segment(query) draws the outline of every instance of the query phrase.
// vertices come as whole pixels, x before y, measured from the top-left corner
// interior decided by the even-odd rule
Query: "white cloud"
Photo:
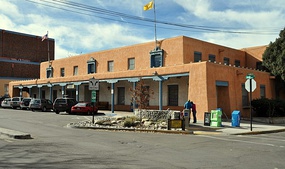
[[[120,16],[117,17],[118,21],[105,20],[97,17],[86,15],[82,15],[44,6],[26,1],[21,1],[1,0],[0,29],[5,29],[18,32],[41,36],[49,30],[49,37],[55,39],[56,43],[55,49],[56,59],[82,53],[86,53],[140,43],[153,40],[152,36],[153,32],[152,23],[147,23],[148,27],[137,25],[129,23],[134,21]],[[267,44],[277,37],[285,22],[285,15],[284,9],[285,1],[273,0],[263,0],[257,1],[253,0],[244,1],[229,0],[225,2],[222,0],[217,0],[213,1],[209,0],[166,0],[162,2],[157,1],[157,14],[164,14],[157,18],[167,21],[184,24],[211,26],[220,28],[225,27],[234,27],[236,31],[249,30],[270,30],[273,28],[277,31],[276,35],[255,35],[233,34],[221,32],[213,32],[209,33],[204,31],[175,27],[177,30],[158,29],[158,39],[162,35],[166,38],[183,35],[197,38],[202,40],[236,48],[240,48],[250,46]],[[152,11],[144,12],[142,7],[150,0],[120,0],[119,2],[112,0],[101,0],[91,1],[87,4],[85,0],[76,1],[76,2],[104,9],[121,12],[127,14],[149,18],[153,15]],[[140,24],[146,24],[145,22],[137,21],[136,22]],[[179,31],[179,29],[183,29],[188,31]],[[168,27],[165,25],[159,25],[157,26]]]
[[[194,1],[186,0],[176,0],[177,4],[178,4],[186,10],[187,14],[183,15],[183,17],[180,16],[180,20],[186,20],[194,22],[192,18],[195,16],[196,20],[200,25],[209,26],[214,26],[223,30],[228,27],[232,28],[231,30],[242,32],[245,31],[249,31],[255,33],[254,35],[250,34],[235,34],[223,32],[201,33],[203,34],[198,35],[199,39],[235,48],[241,48],[250,46],[261,45],[267,45],[270,41],[274,41],[274,39],[278,36],[279,32],[283,28],[285,21],[285,16],[284,9],[285,1],[279,1],[275,0],[267,1],[256,1],[250,0],[245,2],[243,1],[227,1],[227,6],[222,6],[223,4],[219,4],[220,6],[216,5],[217,1],[201,0]],[[272,34],[274,31],[277,34]],[[269,31],[271,34],[268,34]]]

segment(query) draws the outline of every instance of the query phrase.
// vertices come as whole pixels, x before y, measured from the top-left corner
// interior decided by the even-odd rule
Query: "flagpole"
[[[156,13],[155,6],[156,8],[155,1],[156,0],[153,0],[154,4],[153,3],[154,9],[154,27],[155,31],[154,29],[155,35],[155,50],[157,50],[157,38],[156,25]]]
[[[47,41],[48,53],[48,57],[49,67],[50,65],[50,58],[49,45],[49,41],[48,30],[47,32]]]

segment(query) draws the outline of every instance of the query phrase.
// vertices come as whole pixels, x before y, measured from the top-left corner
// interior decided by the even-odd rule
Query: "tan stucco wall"
[[[103,81],[100,85],[99,101],[111,101],[110,84],[106,80],[114,79],[140,77],[150,77],[144,82],[154,90],[154,99],[150,100],[150,105],[154,108],[158,108],[159,100],[159,83],[153,79],[155,71],[159,76],[185,73],[189,73],[189,77],[187,76],[170,78],[162,82],[163,90],[163,96],[162,100],[164,109],[167,109],[168,99],[167,89],[168,85],[179,85],[179,89],[178,106],[172,108],[181,110],[185,102],[189,99],[195,102],[197,106],[198,119],[202,120],[205,113],[220,107],[230,116],[233,110],[240,110],[243,116],[248,116],[249,109],[242,108],[242,97],[241,90],[242,84],[246,81],[245,76],[249,73],[255,74],[255,79],[257,83],[257,88],[253,93],[253,98],[260,98],[260,85],[266,85],[266,97],[273,98],[274,88],[274,82],[270,77],[269,73],[245,68],[247,64],[255,67],[254,60],[249,61],[248,56],[244,51],[234,49],[201,41],[191,38],[181,36],[179,37],[162,40],[160,43],[161,48],[165,51],[163,67],[150,68],[150,56],[149,52],[154,49],[154,42],[147,43],[86,54],[55,60],[51,62],[54,69],[54,74],[53,78],[46,78],[46,69],[48,66],[48,62],[41,63],[41,78],[27,81],[15,81],[10,83],[9,92],[12,95],[17,95],[17,89],[12,86],[25,85],[31,85],[53,83],[68,82],[87,81],[92,77]],[[125,87],[125,100],[126,108],[130,103],[130,95],[128,91],[132,84],[126,80],[119,80],[114,86],[115,88],[120,87]],[[92,57],[96,60],[97,68],[97,72],[93,74],[87,74],[87,61]],[[86,84],[80,85],[79,100],[81,101],[86,100],[86,97],[90,98],[90,91],[85,88]],[[194,59],[194,51],[202,52],[202,62],[193,63]],[[128,70],[128,58],[135,58],[135,70]],[[107,62],[114,59],[114,72],[107,72]],[[228,82],[228,87],[216,87],[216,81],[223,81]],[[216,56],[216,62],[212,63],[208,62],[208,54],[212,54]],[[223,65],[224,56],[230,58],[230,65]],[[61,86],[56,86],[52,89],[57,90],[57,96],[61,95]],[[240,60],[241,67],[233,67],[235,59]],[[78,65],[78,75],[73,76],[73,67]],[[65,77],[60,77],[60,68],[65,68]],[[42,87],[46,92],[46,98],[49,98],[49,90],[47,86]],[[115,90],[115,104],[117,103],[116,94]],[[33,92],[38,93],[38,91],[33,89]]]
[[[9,85],[9,82],[12,80],[7,79],[3,79],[1,80],[0,81],[0,96],[4,96],[6,94],[5,91],[5,85]]]

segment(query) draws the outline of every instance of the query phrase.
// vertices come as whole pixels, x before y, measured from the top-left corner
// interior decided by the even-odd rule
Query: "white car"
[[[12,99],[13,98],[5,98],[1,103],[1,107],[4,108],[12,108],[11,104],[10,103]]]

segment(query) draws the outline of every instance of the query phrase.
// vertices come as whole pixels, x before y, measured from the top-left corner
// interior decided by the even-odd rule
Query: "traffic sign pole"
[[[255,78],[254,74],[250,73],[248,74],[247,74],[246,78],[247,80],[245,84],[246,91],[247,90],[250,94],[250,103],[249,101],[250,109],[250,129],[252,132],[252,108],[251,104],[252,100],[252,93],[256,88],[256,83],[254,79]]]
[[[250,79],[250,129],[252,132],[252,108],[251,104],[252,98],[252,79]]]
[[[89,79],[89,90],[90,90],[92,91],[91,96],[91,101],[93,104],[92,119],[92,123],[94,124],[95,107],[96,99],[96,90],[99,90],[99,80],[98,80],[93,77],[94,78]]]
[[[96,95],[96,90],[93,90],[92,93],[92,97],[93,107],[92,116],[93,114],[92,120],[93,125],[94,123],[94,117],[95,113],[94,108],[95,110]]]

